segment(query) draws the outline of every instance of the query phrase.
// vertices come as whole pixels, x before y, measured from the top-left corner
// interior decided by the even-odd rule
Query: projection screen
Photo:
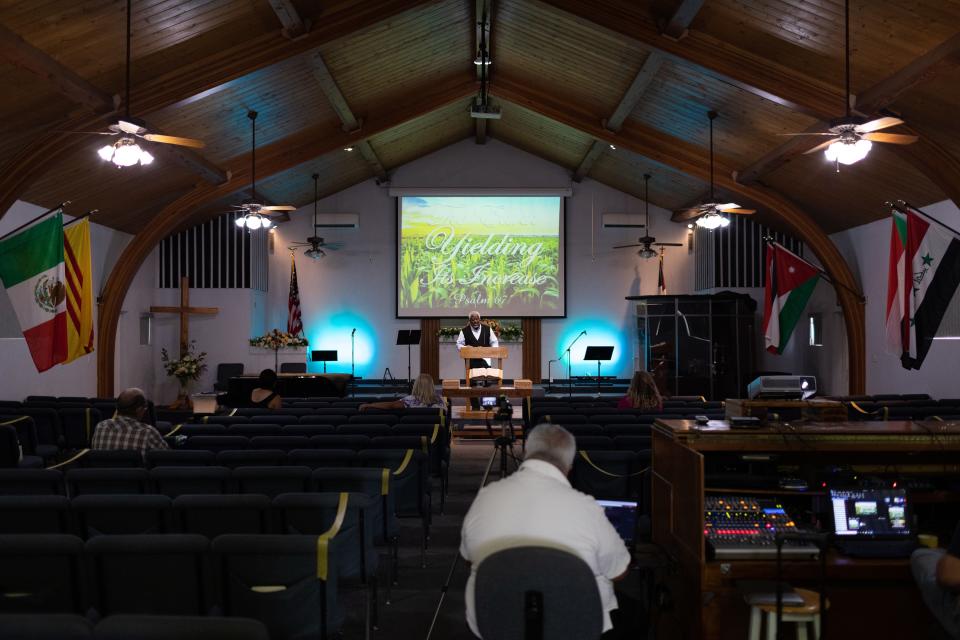
[[[563,197],[559,196],[403,196],[398,198],[397,317],[460,317],[475,309],[485,316],[514,317],[557,317],[565,315],[564,236]]]

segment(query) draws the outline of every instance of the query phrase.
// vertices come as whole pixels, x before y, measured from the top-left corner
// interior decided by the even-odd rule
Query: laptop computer
[[[908,556],[918,546],[911,525],[911,512],[906,492],[902,489],[830,489],[830,496],[834,525],[836,547],[847,556],[891,558]]]
[[[597,499],[597,504],[603,508],[607,518],[615,528],[626,545],[632,549],[637,534],[637,525],[638,503],[634,501],[610,500]]]

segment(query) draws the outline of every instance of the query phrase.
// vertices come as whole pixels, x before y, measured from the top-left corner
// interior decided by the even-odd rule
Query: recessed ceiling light
[[[609,144],[609,148],[612,150],[616,150],[616,146],[613,144]]]
[[[343,148],[343,150],[347,152],[351,152],[355,149],[351,146],[348,146]]]

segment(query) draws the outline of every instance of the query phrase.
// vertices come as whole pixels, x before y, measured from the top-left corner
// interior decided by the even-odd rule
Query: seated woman
[[[423,407],[428,408],[442,408],[446,406],[443,396],[436,389],[434,381],[431,375],[427,373],[421,373],[415,382],[410,394],[396,400],[363,404],[357,409],[362,412],[372,409],[399,409]]]
[[[633,376],[626,395],[618,402],[617,409],[637,409],[655,411],[661,410],[663,406],[663,401],[652,375],[645,371],[636,371]]]
[[[282,406],[282,400],[275,390],[277,379],[277,375],[275,371],[271,369],[263,369],[259,375],[258,386],[251,393],[250,399],[252,407],[265,408],[273,410],[279,410]]]

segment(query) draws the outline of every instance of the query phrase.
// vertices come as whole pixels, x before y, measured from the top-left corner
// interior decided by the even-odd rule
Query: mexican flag
[[[904,292],[905,254],[907,228],[906,215],[895,209],[892,215],[888,272],[887,300],[886,305],[885,350],[889,353],[901,356],[904,351],[904,337],[903,326],[905,291]]]
[[[906,240],[904,268],[904,281],[912,287],[905,299],[905,317],[909,319],[901,362],[905,368],[919,369],[939,328],[941,321],[960,282],[960,237],[955,232],[910,208],[906,215]]]
[[[797,323],[819,279],[820,270],[793,253],[778,243],[768,243],[766,255],[766,281],[763,323],[766,349],[772,353],[782,354]]]
[[[37,369],[42,372],[63,361],[67,350],[66,315],[66,294],[64,264],[64,239],[61,211],[0,242],[0,277],[16,313],[20,326]]]

